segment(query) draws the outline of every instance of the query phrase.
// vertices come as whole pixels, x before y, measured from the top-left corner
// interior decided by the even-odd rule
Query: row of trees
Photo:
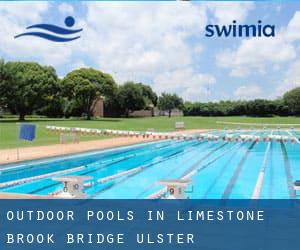
[[[266,100],[260,99],[248,101],[225,101],[204,103],[196,102],[195,103],[187,102],[183,103],[183,100],[175,94],[163,93],[159,98],[150,86],[141,83],[127,82],[122,85],[118,85],[114,80],[111,75],[91,68],[83,68],[75,70],[67,74],[63,79],[59,79],[54,68],[49,66],[43,66],[33,62],[5,62],[0,59],[0,108],[8,110],[14,114],[18,114],[20,120],[24,120],[25,116],[33,113],[53,117],[61,117],[80,116],[85,115],[87,119],[91,118],[96,98],[100,96],[104,99],[105,110],[105,114],[109,116],[129,116],[132,111],[157,107],[161,110],[168,112],[169,116],[174,108],[182,110],[186,116],[221,116],[236,115],[265,116],[278,115],[282,116],[291,115],[300,115],[300,88],[297,88],[284,94],[283,98],[275,100]]]
[[[190,116],[236,116],[240,115],[257,116],[266,116],[277,115],[284,116],[290,114],[288,107],[282,100],[278,100],[270,101],[272,100],[255,99],[257,100],[245,101],[226,101],[203,103],[185,103],[184,108],[184,114]]]
[[[230,101],[210,102],[206,103],[194,102],[196,103],[186,102],[184,105],[183,111],[185,116],[236,116],[240,115],[255,116],[271,116],[276,115],[281,116],[296,115],[300,115],[300,88],[296,88],[292,90],[285,93],[282,98],[274,100],[257,99],[253,100],[245,101]]]
[[[91,118],[96,98],[100,96],[104,99],[106,113],[116,116],[128,116],[132,111],[150,108],[158,105],[161,109],[170,112],[174,107],[182,108],[182,99],[175,95],[164,94],[159,98],[150,86],[141,83],[127,82],[119,87],[110,75],[91,68],[83,68],[75,70],[67,74],[63,79],[59,79],[53,67],[44,66],[31,62],[5,62],[1,59],[0,64],[0,107],[8,110],[14,114],[18,114],[20,120],[24,120],[26,115],[34,113],[44,115],[51,117],[57,117],[82,116],[84,113],[89,120]]]

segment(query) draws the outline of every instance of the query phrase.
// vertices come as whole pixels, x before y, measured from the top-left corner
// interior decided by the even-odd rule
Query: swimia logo
[[[74,26],[75,22],[75,19],[71,16],[69,16],[65,18],[64,22],[66,27],[62,27],[50,24],[37,24],[26,27],[27,30],[37,29],[35,31],[31,31],[19,34],[14,37],[15,39],[26,36],[30,36],[37,37],[55,42],[69,42],[77,39],[81,37],[79,36],[74,36],[74,35],[79,33],[84,29],[69,29]]]
[[[261,20],[257,20],[257,24],[246,24],[240,25],[242,24],[237,24],[237,20],[233,20],[231,24],[227,25],[210,25],[212,24],[207,25],[205,30],[206,30],[205,36],[208,37],[215,37],[213,36],[220,37],[275,37],[275,25],[265,24],[263,24]]]

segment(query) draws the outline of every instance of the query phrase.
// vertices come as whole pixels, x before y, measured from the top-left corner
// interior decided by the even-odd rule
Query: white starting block
[[[159,184],[167,187],[167,190],[169,194],[168,199],[187,199],[185,189],[185,187],[191,184],[191,180],[188,180],[177,179],[173,180],[165,180],[159,181]]]
[[[56,197],[65,198],[69,198],[82,199],[86,198],[86,194],[83,192],[84,186],[84,181],[92,179],[91,177],[87,176],[66,176],[64,177],[59,177],[53,178],[53,180],[63,182],[64,184],[63,192],[59,193],[60,194]]]
[[[175,125],[175,129],[185,129],[185,123],[183,122],[176,122]]]
[[[79,143],[79,134],[75,132],[71,132],[73,133],[61,133],[60,136],[60,144],[64,144],[68,142],[69,139],[72,143]]]
[[[297,191],[300,191],[300,180],[296,180],[294,183],[294,188],[295,196],[297,196]]]

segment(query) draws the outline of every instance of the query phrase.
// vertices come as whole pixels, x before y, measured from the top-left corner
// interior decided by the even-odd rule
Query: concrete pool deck
[[[62,144],[55,144],[44,146],[24,147],[19,149],[19,159],[17,159],[17,148],[0,150],[0,164],[6,164],[18,162],[23,161],[32,160],[49,157],[60,156],[64,155],[96,150],[106,149],[136,144],[139,143],[149,142],[158,140],[160,139],[145,138],[141,137],[118,137],[106,139],[86,141],[82,141],[78,143]],[[190,130],[178,131],[174,132],[175,133],[182,132],[188,134],[203,132],[209,130],[199,129]]]

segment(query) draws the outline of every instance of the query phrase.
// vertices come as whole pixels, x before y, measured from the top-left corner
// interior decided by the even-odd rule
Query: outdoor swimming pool
[[[157,182],[164,179],[174,179],[186,177],[192,180],[192,186],[186,188],[193,191],[187,196],[201,199],[242,198],[240,199],[259,198],[283,199],[297,198],[294,191],[294,181],[300,179],[300,145],[298,141],[299,131],[278,130],[252,131],[247,133],[260,137],[260,141],[250,140],[234,140],[242,133],[237,131],[220,131],[210,133],[221,137],[225,134],[233,136],[231,140],[190,140],[165,140],[109,150],[79,154],[1,166],[0,181],[0,192],[19,193],[37,195],[55,194],[63,189],[63,184],[51,178],[59,176],[91,176],[91,180],[87,181],[84,191],[89,198],[98,199],[116,198],[129,199],[142,199],[152,197],[164,188]],[[277,139],[263,141],[263,137],[271,134],[275,135],[293,137],[296,141],[275,140]]]

